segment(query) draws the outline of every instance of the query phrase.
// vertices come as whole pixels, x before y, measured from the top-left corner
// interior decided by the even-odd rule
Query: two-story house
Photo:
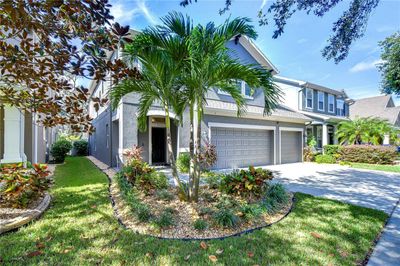
[[[318,125],[326,125],[330,117],[340,120],[341,116],[336,116],[336,110],[341,110],[340,105],[343,94],[326,88],[320,91],[332,93],[335,101],[334,106],[335,113],[331,115],[327,112],[319,113],[290,103],[291,101],[298,102],[302,97],[300,91],[311,86],[304,87],[300,86],[291,93],[291,89],[286,92],[285,100],[271,115],[263,116],[264,95],[262,90],[255,88],[251,88],[243,82],[238,82],[238,88],[243,94],[247,102],[247,113],[241,117],[237,117],[236,106],[232,98],[217,89],[210,90],[207,96],[207,104],[204,109],[204,115],[202,123],[202,139],[210,142],[216,146],[218,160],[214,168],[228,168],[245,167],[251,165],[265,165],[301,162],[303,149],[306,142],[306,128],[315,126],[316,134]],[[148,113],[148,128],[146,132],[139,132],[137,124],[137,114],[140,95],[132,93],[123,97],[117,109],[113,111],[107,105],[97,112],[90,106],[90,112],[96,132],[90,136],[90,153],[108,165],[117,166],[123,159],[123,150],[137,144],[144,148],[143,159],[153,165],[160,164],[168,164],[169,160],[166,149],[165,114],[160,106],[154,105]],[[276,75],[279,71],[256,46],[253,42],[243,35],[238,42],[232,41],[226,43],[231,55],[246,64],[257,64]],[[186,111],[181,122],[172,124],[172,141],[176,155],[189,150],[189,115]],[[109,82],[93,82],[90,88],[92,95],[99,97],[107,94],[110,87]],[[313,88],[313,94],[317,95],[317,89]],[[328,100],[326,100],[327,110],[329,108]],[[276,82],[279,86],[286,83]],[[288,100],[288,96],[297,98]],[[317,115],[315,119],[308,115]],[[343,112],[338,114],[346,114],[343,106]],[[176,122],[178,118],[172,115]],[[316,101],[313,96],[313,105]]]
[[[335,90],[312,83],[278,76],[274,77],[276,83],[284,93],[283,104],[311,118],[313,122],[306,124],[306,132],[308,140],[313,135],[317,143],[317,148],[320,149],[324,146],[330,144],[337,144],[337,140],[335,136],[336,127],[339,122],[349,119],[349,105],[352,101],[348,97],[344,91]]]

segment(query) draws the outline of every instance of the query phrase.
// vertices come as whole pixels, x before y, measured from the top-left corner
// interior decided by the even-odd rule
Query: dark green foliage
[[[335,155],[339,154],[340,150],[342,146],[338,145],[326,145],[323,147],[324,153],[324,154],[328,155],[337,156]]]
[[[214,172],[209,172],[205,174],[204,178],[206,183],[208,184],[209,188],[214,189],[218,189],[220,187],[221,183],[222,175]]]
[[[273,213],[279,210],[283,205],[287,204],[289,200],[289,196],[286,190],[282,184],[278,183],[277,183],[275,184],[274,184],[269,187],[264,199],[263,204],[265,208],[266,208],[268,212]]]
[[[216,224],[222,227],[234,227],[239,223],[239,219],[231,210],[227,209],[219,209],[213,216],[213,218]]]
[[[320,164],[324,163],[328,164],[332,164],[336,163],[336,158],[332,155],[325,154],[321,154],[316,156],[315,157],[315,162]]]
[[[212,208],[206,207],[201,207],[198,211],[198,213],[200,216],[211,215],[215,212],[214,211]]]
[[[165,189],[161,189],[163,190],[158,190],[157,193],[157,197],[162,200],[169,201],[171,201],[174,197],[174,195],[172,193]]]
[[[246,204],[242,206],[241,205],[240,212],[242,213],[242,217],[243,219],[248,221],[254,219],[258,217],[262,214],[262,210],[258,204]]]
[[[392,35],[388,37],[383,41],[379,43],[382,50],[381,58],[383,62],[378,66],[382,76],[382,84],[383,90],[382,90],[385,94],[389,94],[393,93],[399,95],[400,95],[400,32],[397,32]]]
[[[182,173],[187,173],[189,172],[190,164],[190,154],[187,152],[182,152],[184,153],[180,153],[178,157],[177,162],[176,162],[178,170]]]
[[[193,226],[196,230],[201,231],[205,230],[206,228],[207,230],[208,224],[205,220],[199,219],[197,219],[193,224]]]
[[[343,146],[340,151],[340,160],[350,162],[364,163],[373,164],[393,164],[396,159],[398,155],[396,147],[386,146],[362,145],[351,145],[347,146]]]
[[[264,170],[260,168],[255,169],[254,167],[250,166],[248,170],[233,171],[233,172],[222,177],[221,183],[220,187],[222,191],[231,194],[235,194],[241,196],[260,196],[264,191],[266,187],[267,181],[272,180],[273,176],[272,172],[268,170]]]
[[[73,146],[76,151],[76,155],[79,156],[84,156],[88,155],[88,141],[86,140],[78,140],[73,143]]]
[[[50,152],[53,157],[55,162],[58,163],[63,163],[67,154],[69,153],[72,148],[72,145],[70,141],[63,139],[61,139],[53,143],[52,147]]]
[[[135,207],[134,209],[136,217],[137,217],[140,222],[146,222],[150,220],[151,216],[152,216],[151,211],[148,205],[142,203],[138,203]]]
[[[161,228],[166,228],[171,226],[175,224],[173,212],[169,209],[164,209],[166,210],[162,211],[160,215],[154,221],[157,226]]]

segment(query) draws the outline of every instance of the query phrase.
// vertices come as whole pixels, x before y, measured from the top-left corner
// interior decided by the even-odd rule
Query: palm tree
[[[133,44],[127,46],[123,54],[123,58],[129,65],[138,59],[142,65],[141,77],[138,79],[127,79],[118,84],[110,91],[110,96],[114,110],[124,95],[134,92],[139,93],[141,97],[139,103],[138,122],[139,130],[145,131],[147,127],[147,114],[150,108],[154,104],[159,104],[165,110],[165,119],[168,155],[170,159],[173,176],[175,184],[183,193],[184,189],[182,182],[180,181],[176,166],[172,145],[171,134],[171,111],[175,111],[177,107],[177,102],[179,90],[179,83],[180,67],[179,63],[171,58],[171,55],[159,49],[154,49],[150,46],[151,42],[146,32],[135,37]]]
[[[270,72],[257,66],[251,65],[245,65],[241,63],[236,59],[231,58],[228,54],[229,50],[226,47],[226,43],[233,38],[238,38],[243,35],[253,38],[257,36],[253,28],[249,23],[249,19],[245,18],[237,18],[232,21],[228,20],[220,26],[216,26],[211,22],[205,26],[199,25],[193,28],[188,37],[188,59],[185,65],[185,71],[183,77],[183,81],[188,102],[190,113],[192,133],[191,137],[193,145],[193,151],[191,159],[191,172],[189,186],[189,198],[194,201],[198,200],[200,172],[200,165],[198,161],[201,145],[201,124],[204,108],[206,104],[206,96],[209,91],[214,88],[218,88],[232,96],[237,106],[238,117],[245,111],[246,102],[237,87],[237,81],[241,80],[247,83],[251,87],[255,88],[258,87],[263,89],[265,97],[265,114],[267,114],[275,108],[279,100],[279,91],[273,83]],[[182,20],[182,16],[174,16],[174,14],[170,14],[173,25],[187,25],[186,21]]]

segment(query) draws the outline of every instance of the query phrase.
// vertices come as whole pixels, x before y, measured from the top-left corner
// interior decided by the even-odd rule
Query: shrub
[[[333,164],[336,163],[336,158],[332,155],[322,154],[315,156],[315,161],[320,164],[323,163],[329,164]]]
[[[48,178],[49,172],[47,169],[47,165],[41,164],[34,164],[32,169],[23,168],[23,163],[15,164],[3,165],[0,172],[0,184],[2,184],[0,191],[0,204],[3,205],[13,207],[25,207],[33,200],[40,196],[48,188],[50,181]]]
[[[88,153],[88,144],[87,140],[78,140],[73,143],[73,146],[76,151],[76,155],[79,156],[86,156]]]
[[[150,190],[164,189],[168,188],[168,180],[167,176],[163,173],[152,171],[152,172],[140,175],[136,177],[135,185],[138,189],[143,190],[146,192],[152,191]]]
[[[61,139],[53,143],[52,147],[50,152],[53,157],[55,162],[58,163],[63,163],[65,160],[65,158],[68,153],[72,149],[72,145],[71,142],[65,139]]]
[[[281,206],[287,204],[289,200],[289,196],[286,190],[282,184],[278,183],[274,184],[269,187],[264,199],[263,203],[264,205],[270,213],[272,213],[280,209]]]
[[[209,188],[214,189],[218,189],[220,187],[221,183],[221,178],[222,180],[221,174],[220,174],[213,172],[208,172],[204,178],[206,183],[208,184]]]
[[[239,220],[239,219],[231,210],[227,209],[221,209],[215,213],[213,217],[216,224],[222,227],[234,227],[238,224]]]
[[[220,189],[226,193],[235,194],[241,196],[260,196],[264,191],[266,187],[266,182],[273,179],[273,175],[271,171],[259,168],[255,169],[254,167],[250,166],[248,170],[233,171],[233,172],[222,177]]]
[[[340,155],[339,159],[343,161],[352,162],[364,163],[375,164],[393,164],[397,157],[397,151],[395,147],[391,146],[385,146],[363,145],[351,145],[347,146],[343,146],[340,150]]]
[[[162,200],[169,201],[171,201],[174,197],[174,195],[167,190],[166,189],[162,189],[162,190],[157,191],[157,197]]]
[[[124,155],[126,160],[126,164],[130,164],[133,160],[138,161],[143,161],[142,157],[143,149],[142,147],[135,145],[133,145],[133,147],[129,149],[125,149],[123,152],[123,156]]]
[[[208,142],[201,148],[200,159],[201,170],[202,169],[208,169],[210,168],[216,163],[217,159],[217,154],[215,145],[212,144]]]
[[[187,173],[189,172],[190,164],[190,154],[186,152],[182,153],[180,153],[178,157],[176,162],[178,170],[182,173]]]
[[[312,147],[308,146],[306,146],[303,151],[303,155],[304,161],[309,162],[313,162],[315,158],[315,154]]]
[[[339,155],[340,150],[342,146],[338,145],[326,145],[323,147],[324,153],[325,155],[329,155],[336,156],[338,153]]]
[[[148,205],[141,203],[142,204],[137,204],[134,209],[134,212],[136,216],[140,222],[145,222],[149,221],[152,215],[151,216],[151,211]]]
[[[258,217],[261,215],[262,211],[258,205],[254,204],[246,204],[242,206],[241,205],[240,212],[242,215],[243,219],[248,220],[250,220]]]
[[[193,226],[196,230],[201,231],[205,230],[208,226],[208,224],[205,220],[201,219],[197,219],[193,224]]]
[[[160,215],[155,221],[155,223],[158,227],[163,228],[169,227],[175,224],[173,213],[169,210],[164,210]]]
[[[210,215],[214,213],[214,210],[212,208],[208,207],[202,207],[198,210],[198,214],[201,216]]]

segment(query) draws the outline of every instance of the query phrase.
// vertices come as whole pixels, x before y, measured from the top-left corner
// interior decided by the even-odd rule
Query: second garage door
[[[282,164],[286,163],[290,163],[301,162],[302,160],[302,133],[297,131],[281,131],[281,162]]]
[[[220,168],[218,169],[229,168],[246,167],[252,165],[256,166],[259,165],[266,165],[274,163],[274,135],[272,130],[247,129],[235,128],[229,128],[217,127],[215,128],[211,128],[211,142],[216,146],[217,154],[217,162],[214,168]]]

